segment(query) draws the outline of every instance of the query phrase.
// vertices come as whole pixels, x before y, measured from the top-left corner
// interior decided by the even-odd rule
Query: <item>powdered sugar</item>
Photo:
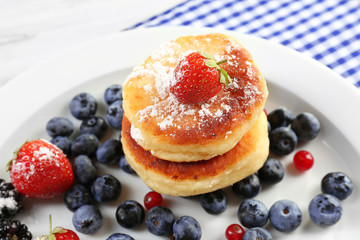
[[[56,154],[55,155],[54,151],[46,147],[40,147],[38,151],[34,151],[34,157],[39,159],[40,160],[45,160],[53,158]]]
[[[18,207],[18,205],[16,201],[13,197],[9,197],[7,198],[0,198],[0,209],[1,209],[5,207],[9,209],[14,209]]]
[[[42,165],[37,162],[44,162],[44,165],[48,166],[50,165],[58,167],[62,167],[61,160],[62,156],[60,156],[61,150],[56,146],[48,142],[47,140],[41,139],[43,141],[47,143],[53,145],[50,147],[40,146],[38,150],[34,150],[31,157],[27,155],[23,156],[21,160],[14,160],[11,166],[12,172],[22,173],[23,176],[28,180],[40,169],[37,169],[36,164],[40,166]]]
[[[154,79],[154,85],[147,84],[142,88],[148,93],[154,93],[150,103],[143,109],[137,112],[138,119],[143,123],[154,117],[160,130],[165,130],[169,128],[181,128],[185,129],[191,127],[186,124],[185,118],[196,124],[200,130],[207,122],[214,121],[221,122],[229,116],[225,115],[235,107],[231,91],[242,89],[243,93],[242,96],[236,96],[236,98],[241,98],[248,109],[256,103],[254,96],[263,94],[249,81],[244,84],[241,79],[233,79],[233,84],[227,87],[228,89],[221,94],[213,97],[203,104],[194,106],[195,105],[181,104],[170,92],[170,86],[174,83],[174,79],[173,75],[176,64],[186,55],[195,50],[190,50],[183,52],[177,50],[181,48],[176,42],[172,41],[163,44],[160,48],[151,55],[151,61],[145,62],[141,65],[135,68],[128,78],[129,79],[139,76],[145,76]],[[225,47],[226,56],[219,54],[214,56],[217,61],[228,59],[227,64],[231,67],[243,72],[248,79],[256,79],[257,74],[252,63],[248,61],[240,69],[239,65],[238,56],[231,53],[234,50],[233,41]],[[135,140],[143,141],[136,129],[132,129],[131,134]],[[207,38],[206,41],[211,42],[211,38]],[[245,108],[245,114],[247,109]]]

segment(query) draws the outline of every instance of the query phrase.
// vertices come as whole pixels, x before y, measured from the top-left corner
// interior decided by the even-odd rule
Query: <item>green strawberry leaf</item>
[[[220,71],[220,83],[221,83],[227,86],[230,84],[232,84],[232,80],[226,71],[218,65],[227,62],[227,59],[216,62],[214,56],[208,53],[204,52],[202,52],[201,55],[206,58],[210,60],[206,61],[205,65],[212,68],[214,67]]]
[[[212,68],[215,67],[217,68],[218,67],[217,63],[213,60],[209,60],[204,64],[207,66]]]
[[[232,84],[232,80],[228,74],[224,69],[220,68],[220,83],[225,84],[227,86],[231,84]]]
[[[205,52],[201,52],[201,55],[206,58],[210,60],[213,60],[215,63],[215,59],[214,56],[210,54]]]

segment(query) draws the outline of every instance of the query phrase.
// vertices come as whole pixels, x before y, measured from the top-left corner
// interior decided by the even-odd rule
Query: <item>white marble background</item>
[[[179,4],[183,0],[66,0],[0,0],[0,87],[21,73],[32,67],[33,65],[69,48],[75,47],[93,39],[120,31],[137,23],[145,20],[170,8]]]

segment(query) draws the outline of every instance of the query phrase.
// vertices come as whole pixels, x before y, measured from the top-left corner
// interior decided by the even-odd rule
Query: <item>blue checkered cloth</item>
[[[191,26],[214,27],[237,31],[272,40],[308,55],[332,69],[360,89],[360,0],[354,0],[239,0],[188,0],[162,13],[135,25],[130,28],[162,26]]]

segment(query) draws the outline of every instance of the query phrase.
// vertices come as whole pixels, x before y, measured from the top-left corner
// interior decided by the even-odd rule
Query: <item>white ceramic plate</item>
[[[321,121],[322,131],[316,140],[300,147],[310,151],[315,156],[315,164],[309,172],[298,173],[291,164],[293,153],[281,159],[286,169],[286,176],[282,182],[274,186],[265,188],[256,198],[264,202],[269,209],[276,200],[289,199],[297,202],[303,212],[303,220],[301,226],[292,233],[284,234],[273,229],[268,223],[267,227],[276,239],[349,239],[359,235],[358,228],[360,221],[359,189],[360,178],[359,174],[360,170],[360,113],[356,105],[360,102],[360,95],[358,90],[327,68],[311,59],[277,44],[251,36],[233,32],[227,32],[239,39],[252,54],[259,67],[268,81],[270,94],[267,111],[283,104],[297,114],[304,111],[313,112]],[[0,128],[0,148],[1,168],[0,177],[10,179],[5,170],[6,162],[11,159],[14,151],[26,140],[40,138],[49,139],[45,131],[46,121],[55,116],[64,116],[74,120],[78,127],[79,122],[72,117],[68,110],[68,103],[76,93],[87,91],[99,99],[99,114],[104,114],[106,107],[103,101],[103,91],[113,83],[121,83],[134,66],[139,63],[164,42],[182,35],[197,34],[221,30],[201,28],[182,28],[163,28],[141,29],[115,34],[86,44],[38,65],[12,81],[0,89],[0,101],[2,112]],[[355,188],[352,195],[343,202],[344,211],[341,221],[334,226],[322,229],[311,222],[307,209],[310,199],[320,192],[320,180],[329,171],[343,171],[352,178]],[[133,230],[124,229],[117,224],[115,218],[116,207],[125,200],[134,199],[142,203],[144,196],[149,190],[138,177],[127,174],[116,167],[111,168],[100,166],[101,172],[108,172],[119,178],[123,187],[121,195],[117,202],[100,206],[104,216],[104,225],[98,233],[88,236],[79,234],[81,239],[105,239],[114,232],[125,232],[137,239],[162,239],[149,233],[144,224]],[[215,216],[207,214],[196,200],[165,196],[165,204],[172,209],[176,216],[187,215],[194,216],[201,223],[204,239],[225,239],[224,234],[226,227],[232,223],[238,223],[237,210],[241,201],[226,188],[230,199],[228,208],[225,213]],[[61,197],[55,199],[36,201],[27,199],[25,212],[18,217],[28,225],[34,236],[45,234],[48,230],[48,215],[53,214],[53,224],[73,229],[71,221],[72,214],[65,206]],[[113,136],[118,137],[119,133],[114,131]]]

